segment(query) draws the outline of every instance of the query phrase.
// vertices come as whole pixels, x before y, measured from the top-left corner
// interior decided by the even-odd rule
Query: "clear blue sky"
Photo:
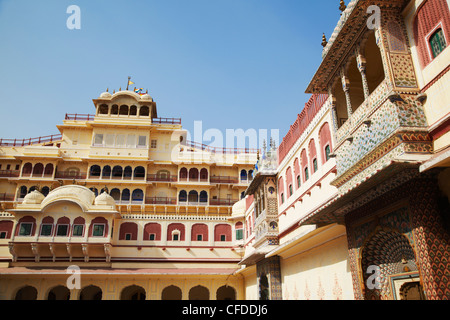
[[[203,120],[203,129],[216,128],[224,131],[228,129],[279,129],[281,140],[310,96],[303,92],[321,62],[321,38],[323,31],[329,38],[340,16],[338,0],[305,1],[295,0],[153,0],[143,1],[83,0],[48,0],[44,1],[0,0],[0,102],[0,138],[27,138],[59,133],[56,125],[61,124],[66,113],[95,113],[92,100],[106,90],[125,88],[128,75],[140,87],[147,89],[156,102],[159,117],[181,117],[185,128],[193,132],[194,121]],[[70,30],[66,27],[67,7],[74,4],[81,8],[81,30]]]

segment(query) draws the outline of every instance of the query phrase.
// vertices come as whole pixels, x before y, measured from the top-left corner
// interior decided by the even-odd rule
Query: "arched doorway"
[[[182,292],[180,288],[176,286],[172,285],[163,289],[162,293],[161,300],[182,300]]]
[[[48,294],[47,300],[69,300],[70,298],[70,291],[67,287],[60,285],[62,286],[57,286],[51,289]]]
[[[189,292],[189,300],[209,300],[209,290],[206,288],[202,286],[198,285],[198,286],[191,288]]]
[[[139,286],[135,285],[132,285],[127,287],[122,290],[120,300],[145,300],[146,298],[146,294],[145,289]]]
[[[379,227],[365,244],[361,251],[361,270],[364,283],[365,300],[385,300],[394,298],[391,290],[391,283],[389,283],[389,277],[407,272],[412,272],[418,270],[416,263],[414,251],[407,237],[393,229]]]
[[[217,300],[236,300],[236,292],[234,288],[226,285],[221,287],[217,290],[217,292],[216,296]]]
[[[37,298],[37,289],[31,286],[25,286],[18,290],[15,296],[15,300],[36,300]]]
[[[82,290],[80,293],[80,300],[102,300],[102,291],[99,287],[92,285],[91,285],[82,289]]]

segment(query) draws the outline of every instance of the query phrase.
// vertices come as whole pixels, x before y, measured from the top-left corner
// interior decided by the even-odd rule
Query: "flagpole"
[[[127,86],[126,90],[128,91],[128,88],[131,77],[129,75],[128,78]]]

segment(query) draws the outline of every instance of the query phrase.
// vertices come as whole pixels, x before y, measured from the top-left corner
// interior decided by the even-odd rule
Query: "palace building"
[[[2,209],[0,220],[0,299],[28,298],[51,299],[244,299],[241,281],[234,274],[242,255],[239,244],[242,238],[243,222],[231,218],[232,206],[242,197],[251,180],[257,151],[246,149],[221,149],[200,145],[186,140],[187,131],[182,129],[180,118],[158,118],[156,104],[148,94],[141,95],[127,90],[111,94],[107,91],[94,100],[95,115],[67,114],[62,125],[58,125],[59,135],[23,140],[1,140],[0,173],[0,190]],[[81,275],[81,289],[69,290],[66,285],[68,275],[65,270],[72,265],[79,266]]]
[[[311,97],[292,122],[287,134],[277,147],[272,140],[260,150],[215,148],[188,141],[180,119],[158,118],[156,104],[148,94],[138,94],[131,91],[105,92],[93,100],[96,112],[92,115],[67,114],[58,135],[22,140],[0,140],[0,299],[208,300],[234,299],[251,300],[448,300],[450,296],[450,101],[449,93],[450,39],[450,0],[352,0],[346,4],[340,0],[341,16],[329,40],[324,34],[322,60],[305,91]],[[80,287],[68,289],[69,266],[79,267]]]

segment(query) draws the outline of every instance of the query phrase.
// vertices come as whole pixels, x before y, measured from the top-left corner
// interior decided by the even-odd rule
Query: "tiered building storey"
[[[61,135],[25,140],[1,140],[0,170],[0,190],[2,210],[0,220],[0,299],[7,299],[194,299],[243,299],[242,280],[233,275],[242,256],[238,241],[242,238],[243,222],[231,219],[232,205],[242,197],[251,179],[257,155],[256,150],[211,148],[186,141],[187,131],[182,129],[180,119],[158,118],[156,104],[148,94],[140,95],[131,91],[120,91],[113,94],[106,92],[93,101],[97,112],[93,115],[67,114],[63,124],[58,127]],[[80,289],[69,290],[66,283],[69,276],[66,269],[73,265],[80,268]]]
[[[158,119],[152,98],[124,91],[113,94],[105,93],[95,100],[96,116],[67,115],[58,135],[42,140],[1,141],[0,187],[2,211],[0,218],[0,299],[241,299],[254,300],[377,299],[404,300],[450,298],[450,109],[449,105],[450,13],[448,0],[352,0],[347,5],[341,0],[341,17],[328,42],[324,35],[322,61],[306,90],[312,95],[277,149],[272,142],[267,150],[220,150],[188,142],[178,119]],[[77,264],[81,269],[81,289],[68,290],[66,267]]]

